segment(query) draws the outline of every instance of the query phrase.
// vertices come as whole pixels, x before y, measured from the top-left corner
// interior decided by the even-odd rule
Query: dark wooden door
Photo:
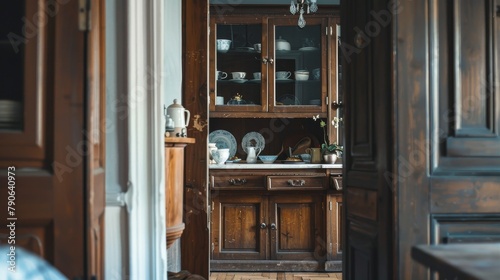
[[[343,72],[342,87],[345,106],[345,137],[343,205],[344,210],[343,221],[343,275],[345,279],[391,279],[395,232],[394,227],[398,225],[393,221],[394,192],[385,179],[386,172],[391,170],[394,139],[391,129],[391,70],[391,63],[390,25],[376,21],[373,15],[375,11],[387,11],[387,1],[372,1],[357,0],[353,1],[341,1],[341,42],[339,49]]]
[[[88,239],[91,231],[86,217],[90,208],[93,217],[101,217],[104,204],[104,196],[86,187],[90,185],[99,186],[101,180],[95,170],[95,166],[102,166],[103,140],[92,133],[101,123],[95,117],[96,110],[88,108],[102,108],[102,103],[95,107],[95,98],[101,100],[103,92],[99,80],[104,80],[102,71],[87,71],[86,52],[93,48],[85,45],[86,32],[79,29],[79,1],[55,1],[43,2],[31,1],[19,1],[22,14],[12,17],[12,22],[19,21],[21,28],[7,30],[15,42],[8,47],[15,47],[22,67],[20,73],[19,85],[15,87],[15,94],[5,98],[21,101],[22,107],[21,125],[15,128],[0,130],[0,168],[1,194],[7,193],[7,169],[15,170],[15,210],[10,217],[16,218],[16,246],[23,247],[43,257],[70,279],[82,279],[95,275],[102,279],[103,266],[93,269],[97,259],[102,263],[102,242],[97,245]],[[100,47],[93,55],[100,57],[96,67],[101,69],[103,51]],[[8,5],[1,11],[14,14],[16,5]],[[7,211],[0,211],[2,222],[7,220]],[[4,227],[0,230],[3,238],[10,234]],[[89,247],[98,248],[95,253],[90,254]],[[92,231],[102,240],[102,232]],[[89,88],[98,89],[89,94]],[[96,73],[99,77],[88,78]],[[87,78],[92,79],[92,83],[87,83]],[[102,21],[93,24],[103,25]],[[103,116],[102,110],[97,116]],[[98,230],[103,229],[102,223]],[[18,69],[15,64],[12,69]]]
[[[399,151],[397,176],[393,179],[399,190],[400,227],[399,254],[402,258],[399,264],[401,278],[422,278],[429,274],[425,268],[410,261],[411,244],[441,244],[461,242],[489,242],[500,240],[500,198],[497,194],[500,190],[500,136],[499,63],[500,47],[498,35],[500,31],[499,1],[478,1],[434,2],[429,7],[427,1],[414,1],[409,7],[413,12],[402,10],[400,17],[404,19],[398,22],[398,38],[411,44],[403,44],[399,47],[398,72],[398,108],[396,112],[400,117],[397,134]],[[415,15],[428,12],[429,16],[425,21]],[[429,34],[421,31],[428,28]],[[414,57],[404,61],[403,57]]]
[[[183,62],[183,99],[182,103],[190,113],[196,124],[188,128],[188,136],[196,139],[196,145],[190,145],[186,147],[185,154],[189,160],[185,167],[184,222],[186,227],[181,238],[181,258],[182,268],[209,279],[210,238],[209,227],[207,220],[208,196],[209,196],[208,185],[207,153],[206,151],[208,135],[208,83],[206,67],[201,66],[207,65],[208,44],[208,0],[189,0],[182,1],[183,7]]]
[[[490,242],[499,240],[500,213],[500,180],[500,101],[498,95],[500,45],[498,36],[500,29],[499,1],[430,1],[418,0],[405,2],[373,1],[342,1],[342,42],[346,115],[346,149],[344,183],[344,274],[346,279],[427,279],[432,276],[427,269],[412,260],[410,253],[412,245],[466,242]]]
[[[324,219],[323,195],[303,195],[299,196],[295,195],[269,196],[269,219],[268,228],[270,231],[270,238],[269,242],[271,250],[271,259],[276,260],[315,260],[320,262],[325,260],[325,250],[324,245],[325,235],[323,217]]]

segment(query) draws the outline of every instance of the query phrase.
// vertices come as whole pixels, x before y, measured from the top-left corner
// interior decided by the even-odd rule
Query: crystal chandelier
[[[304,12],[305,12],[304,9],[306,9],[306,13],[309,14],[310,12],[314,13],[318,10],[317,1],[318,0],[291,0],[290,10],[291,14],[295,15],[298,11],[299,13],[298,25],[301,29],[302,28],[306,25],[306,22],[303,16]]]

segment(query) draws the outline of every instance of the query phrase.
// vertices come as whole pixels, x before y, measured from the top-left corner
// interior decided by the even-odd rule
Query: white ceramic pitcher
[[[261,151],[261,149],[257,147],[246,147],[247,158],[246,161],[248,163],[255,163],[257,162],[257,158]]]
[[[173,119],[175,127],[174,131],[174,135],[185,133],[187,127],[189,123],[190,116],[190,112],[184,108],[181,104],[178,104],[178,100],[174,99],[174,103],[167,107],[167,115],[168,115]]]

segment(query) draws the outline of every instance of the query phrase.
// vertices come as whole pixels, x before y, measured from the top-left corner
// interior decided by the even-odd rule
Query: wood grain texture
[[[63,5],[56,4],[59,10],[54,17],[48,18],[41,1],[28,1],[27,19],[37,18],[42,21],[47,19],[47,23],[39,24],[39,32],[29,41],[37,50],[29,51],[26,62],[29,66],[26,71],[33,71],[30,78],[25,77],[25,82],[30,84],[25,95],[27,102],[24,109],[25,132],[17,134],[20,138],[15,143],[7,141],[9,137],[0,136],[2,155],[2,166],[16,166],[16,206],[20,210],[16,214],[22,235],[31,236],[25,244],[30,249],[42,247],[44,258],[69,278],[84,278],[87,274],[86,260],[88,252],[86,246],[85,195],[86,191],[84,171],[86,156],[82,151],[85,137],[82,132],[87,129],[84,119],[85,83],[86,71],[84,59],[85,55],[84,33],[79,31],[76,22],[78,15],[78,1],[69,1]],[[3,194],[7,193],[6,184],[2,183],[0,190]],[[0,182],[8,182],[4,172],[0,177]],[[1,211],[0,218],[6,220],[6,211]],[[17,153],[13,158],[7,153]],[[42,245],[33,245],[34,240]],[[21,167],[27,167],[23,172]],[[0,230],[5,234],[5,229]]]
[[[184,150],[186,145],[195,143],[195,138],[165,138],[165,148],[164,152],[165,156],[165,191],[167,199],[166,203],[167,247],[168,248],[181,236],[185,227],[183,220],[184,198],[184,169],[185,155]]]
[[[185,165],[185,192],[184,221],[186,225],[181,242],[181,258],[182,268],[205,278],[209,278],[209,234],[207,216],[208,187],[207,152],[208,126],[201,127],[201,131],[191,126],[188,129],[188,135],[196,140],[196,144],[186,147],[185,153],[188,160]],[[208,125],[208,75],[207,71],[208,59],[208,0],[189,0],[182,1],[183,41],[183,98],[182,103],[185,108],[190,111],[192,118],[198,116],[201,124]]]
[[[291,272],[264,272],[260,273],[244,272],[239,273],[235,272],[214,272],[210,274],[210,280],[250,280],[263,279],[286,280],[317,280],[338,279],[342,279],[342,273],[319,273]]]
[[[343,253],[343,278],[348,279],[411,279],[411,277],[401,277],[394,274],[397,270],[394,266],[394,250],[396,237],[393,230],[397,223],[393,219],[399,211],[395,204],[397,200],[393,183],[387,177],[395,174],[394,152],[397,141],[396,131],[411,133],[414,128],[413,124],[404,128],[394,129],[396,119],[411,117],[396,115],[395,110],[402,108],[395,104],[399,97],[395,97],[394,80],[401,70],[395,64],[395,37],[399,37],[393,25],[401,20],[405,22],[412,17],[394,20],[398,11],[394,11],[401,2],[383,1],[374,1],[341,1],[341,42],[339,49],[342,66],[342,86],[344,102],[344,125],[346,129],[345,142],[343,188]],[[401,60],[408,64],[415,59],[414,54],[397,54],[405,58]],[[412,10],[410,1],[404,1],[405,11]],[[415,30],[405,30],[404,34],[412,34],[419,32]],[[417,121],[406,107],[404,113],[411,115],[412,121]],[[415,66],[405,65],[401,68],[411,69]],[[425,120],[425,115],[418,118]]]
[[[430,204],[432,213],[494,213],[498,212],[500,203],[500,179],[497,177],[470,177],[459,179],[452,177],[441,177],[432,180],[430,199]]]

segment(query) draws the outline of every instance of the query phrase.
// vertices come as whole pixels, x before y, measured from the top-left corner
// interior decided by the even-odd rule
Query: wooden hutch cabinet
[[[297,142],[304,138],[310,140],[309,147],[319,147],[326,137],[339,143],[339,128],[329,124],[324,131],[320,126],[318,118],[330,124],[335,117],[341,117],[340,107],[331,105],[341,103],[337,85],[340,77],[337,56],[339,15],[335,9],[326,7],[319,13],[305,15],[307,23],[303,29],[297,26],[298,16],[291,16],[283,6],[259,8],[241,5],[222,11],[215,6],[211,7],[209,47],[209,122],[210,132],[223,131],[232,135],[236,141],[232,156],[242,159],[240,163],[209,164],[210,191],[211,271],[310,271],[341,270],[340,225],[341,201],[340,190],[335,188],[335,182],[341,179],[341,160],[334,164],[287,164],[283,161]],[[250,132],[260,133],[265,140],[263,155],[280,155],[274,164],[247,164],[242,139]],[[218,40],[230,40],[229,48],[218,48]],[[308,75],[302,77],[295,71],[306,70]]]
[[[325,226],[326,209],[325,192],[329,188],[328,175],[330,171],[322,168],[294,169],[239,169],[226,166],[220,168],[215,167],[209,172],[212,189],[212,269],[217,270],[322,270],[327,259],[325,241],[327,237]]]

